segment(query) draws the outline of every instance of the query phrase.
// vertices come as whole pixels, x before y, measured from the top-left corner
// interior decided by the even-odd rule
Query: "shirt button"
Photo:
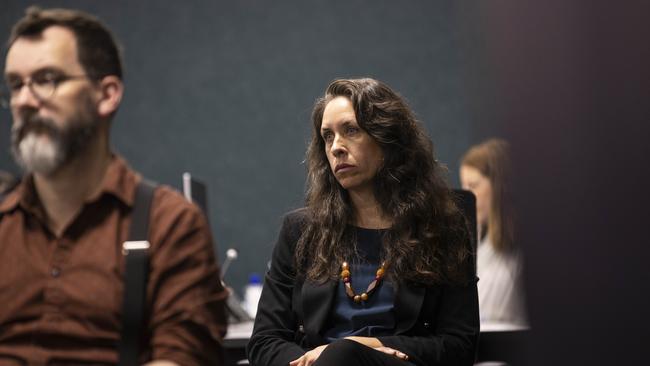
[[[60,269],[57,267],[53,267],[51,270],[51,276],[55,278],[59,277],[60,273]]]

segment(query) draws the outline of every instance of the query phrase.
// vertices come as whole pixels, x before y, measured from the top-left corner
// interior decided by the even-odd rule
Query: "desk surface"
[[[502,332],[521,331],[525,331],[529,330],[529,327],[521,325],[511,323],[499,322],[483,322],[480,326],[481,333],[488,332]]]
[[[224,339],[223,344],[225,348],[244,348],[248,342],[253,330],[254,321],[246,321],[244,322],[229,324],[227,333]]]

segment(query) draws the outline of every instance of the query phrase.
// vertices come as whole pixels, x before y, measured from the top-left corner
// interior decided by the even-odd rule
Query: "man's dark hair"
[[[19,37],[39,37],[46,28],[53,26],[65,27],[74,33],[77,43],[79,61],[90,79],[98,80],[109,75],[114,75],[122,79],[122,66],[120,50],[112,33],[99,19],[87,13],[78,10],[66,9],[43,9],[33,6],[26,9],[25,16],[14,25],[8,41],[8,49]]]

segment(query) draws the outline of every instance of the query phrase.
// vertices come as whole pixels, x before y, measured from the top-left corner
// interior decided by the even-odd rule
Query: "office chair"
[[[478,240],[476,206],[476,197],[472,192],[461,189],[453,189],[452,194],[455,202],[466,220],[470,236],[472,251],[472,257],[474,269],[474,275],[476,272],[476,253]]]
[[[493,331],[482,331],[478,343],[475,366],[515,366],[523,364],[522,351],[529,330],[523,329],[516,329]],[[456,203],[466,219],[469,227],[473,252],[474,270],[476,274],[476,254],[478,242],[476,208],[476,198],[471,192],[460,189],[454,189],[453,192]]]

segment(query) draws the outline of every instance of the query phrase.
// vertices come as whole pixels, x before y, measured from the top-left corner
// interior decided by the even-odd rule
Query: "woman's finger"
[[[384,347],[380,347],[374,348],[377,350],[397,357],[401,359],[408,360],[408,355],[402,352],[392,348],[383,346]]]
[[[289,362],[289,366],[301,366],[302,362],[304,358],[304,355],[299,358],[295,360]]]

